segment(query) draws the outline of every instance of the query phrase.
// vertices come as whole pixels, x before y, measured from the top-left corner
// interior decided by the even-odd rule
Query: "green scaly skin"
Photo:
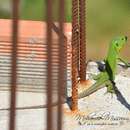
[[[122,61],[127,67],[130,67],[130,64],[129,64],[124,60],[119,57],[120,52],[127,42],[127,37],[125,36],[121,36],[114,38],[111,42],[109,48],[107,56],[105,60],[105,64],[106,66],[104,72],[102,72],[94,77],[94,78],[96,81],[96,83],[94,84],[89,88],[78,94],[79,99],[84,97],[88,96],[98,90],[104,87],[105,86],[107,87],[107,92],[114,93],[113,84],[113,83],[115,79],[115,75],[117,68],[117,64],[118,60]],[[103,85],[104,83],[105,85]]]

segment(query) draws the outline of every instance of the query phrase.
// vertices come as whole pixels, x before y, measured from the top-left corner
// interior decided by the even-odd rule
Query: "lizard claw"
[[[112,93],[107,91],[103,94],[105,95],[110,94],[112,99],[114,94],[115,93]]]
[[[116,92],[114,91],[116,90],[107,88],[107,93],[115,94],[114,93]]]

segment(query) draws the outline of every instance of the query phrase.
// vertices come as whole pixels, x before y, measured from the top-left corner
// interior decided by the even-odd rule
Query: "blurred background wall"
[[[130,0],[86,0],[86,5],[87,5],[86,9],[87,33],[87,59],[98,60],[102,59],[105,57],[108,47],[109,43],[113,37],[120,35],[127,35],[129,39],[128,42],[127,46],[123,49],[122,53],[123,57],[130,60]],[[46,8],[45,4],[45,0],[21,0],[20,13],[20,18],[22,19],[35,20],[45,20],[45,8]],[[0,18],[11,18],[11,6],[10,1],[12,0],[0,0]],[[65,0],[66,2],[66,8],[65,12],[66,14],[65,18],[66,22],[71,22],[71,0]],[[58,16],[57,13],[57,0],[54,0],[54,4],[53,4],[55,16],[54,18],[56,21]]]

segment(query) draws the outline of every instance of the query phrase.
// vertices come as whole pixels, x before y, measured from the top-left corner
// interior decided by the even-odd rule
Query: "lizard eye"
[[[116,40],[115,42],[116,46],[118,46],[118,42]]]

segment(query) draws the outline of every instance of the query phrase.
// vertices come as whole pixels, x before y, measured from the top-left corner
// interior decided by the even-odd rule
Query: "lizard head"
[[[127,41],[127,36],[118,36],[120,37],[116,37],[116,38],[112,40],[112,46],[114,46],[114,48],[115,48],[117,52],[121,52],[119,51],[123,48]]]

